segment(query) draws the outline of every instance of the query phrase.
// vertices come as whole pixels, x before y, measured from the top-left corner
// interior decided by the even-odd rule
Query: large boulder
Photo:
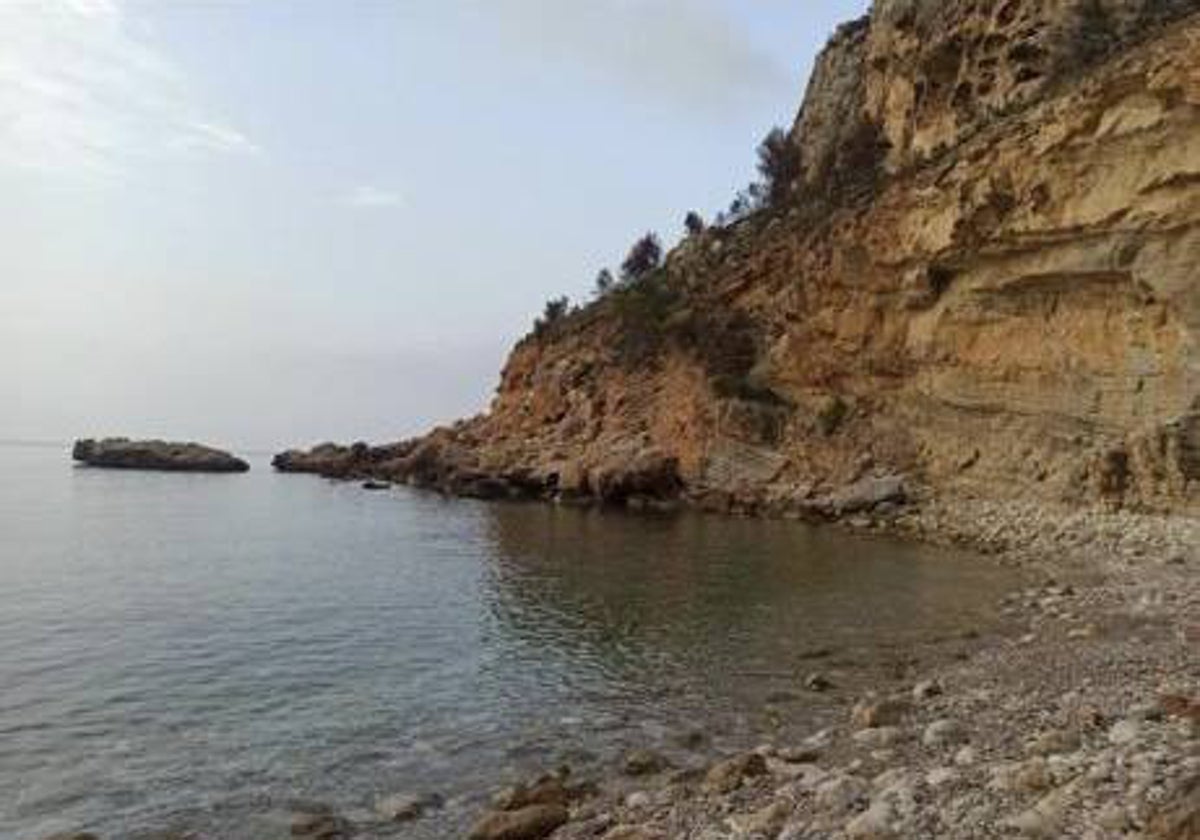
[[[72,453],[73,459],[93,467],[145,470],[190,472],[239,473],[248,471],[250,467],[248,463],[226,452],[195,443],[181,443],[158,441],[134,441],[124,438],[111,438],[101,440],[83,439],[75,442]]]
[[[630,456],[627,452],[619,452],[593,471],[589,478],[589,484],[598,498],[605,503],[623,503],[634,498],[644,498],[666,500],[677,498],[683,489],[683,483],[680,476],[678,459],[653,448],[648,448]]]
[[[827,500],[825,506],[830,516],[839,517],[871,512],[886,504],[903,505],[908,499],[908,493],[905,477],[897,475],[865,477],[833,494]]]

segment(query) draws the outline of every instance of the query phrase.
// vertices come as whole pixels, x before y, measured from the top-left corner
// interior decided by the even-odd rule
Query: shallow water
[[[831,699],[804,691],[801,678],[813,669],[832,674],[843,692],[881,680],[909,678],[919,667],[962,650],[964,631],[990,627],[994,602],[1013,582],[1007,573],[969,556],[787,523],[686,516],[653,518],[529,505],[483,504],[400,490],[378,493],[314,478],[274,475],[261,458],[245,476],[188,476],[72,468],[64,448],[0,447],[0,838],[35,838],[60,830],[88,828],[106,838],[134,837],[153,830],[188,829],[223,838],[286,836],[289,803],[319,801],[354,815],[383,793],[434,790],[451,800],[445,811],[395,836],[448,837],[497,783],[566,762],[584,774],[608,767],[629,744],[660,747],[686,763],[678,736],[701,729],[717,750],[803,734],[829,714]]]

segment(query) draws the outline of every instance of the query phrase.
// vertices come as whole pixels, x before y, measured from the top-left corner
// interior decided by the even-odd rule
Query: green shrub
[[[632,283],[661,268],[663,253],[661,242],[655,233],[649,232],[634,243],[621,266],[622,280],[627,283]]]
[[[659,269],[617,287],[609,297],[620,324],[621,338],[620,352],[627,361],[642,361],[660,350],[668,335],[667,322],[680,299],[678,292],[669,286],[665,272]]]
[[[551,328],[563,320],[569,312],[569,300],[565,295],[546,302],[542,315],[534,321],[534,334],[541,337]]]

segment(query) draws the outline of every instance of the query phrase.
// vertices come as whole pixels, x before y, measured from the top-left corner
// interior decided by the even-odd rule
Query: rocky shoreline
[[[736,782],[728,779],[732,764],[717,764],[698,779],[670,779],[616,801],[589,805],[558,837],[812,837],[1147,837],[1179,839],[1200,836],[1200,694],[1200,591],[1195,576],[1196,540],[1186,557],[1153,555],[1155,540],[1197,534],[1196,522],[1136,523],[1096,514],[1096,539],[1086,543],[1061,542],[1067,562],[1086,554],[1103,563],[1104,578],[1091,584],[1071,585],[1048,582],[1010,596],[1004,610],[1024,627],[1023,633],[980,651],[965,662],[928,675],[908,686],[881,687],[877,696],[848,699],[844,722],[799,744],[770,744],[737,759]],[[1117,531],[1122,532],[1118,552],[1095,556]],[[1057,557],[1041,555],[1045,569],[1058,567]],[[585,825],[612,824],[598,835]],[[1178,530],[1166,538],[1155,524]],[[1151,539],[1138,541],[1139,526]]]
[[[730,755],[703,755],[679,765],[653,750],[633,750],[602,779],[575,779],[566,768],[497,792],[469,833],[471,840],[674,840],[916,838],[1052,838],[1192,840],[1200,834],[1200,521],[1099,511],[1056,513],[1035,507],[978,503],[926,510],[898,521],[907,532],[991,548],[995,561],[1021,564],[1032,582],[1002,599],[1008,631],[952,664],[879,684],[872,693],[843,693],[820,673],[809,675],[796,689],[834,694],[841,711],[833,723],[793,742],[765,743],[752,751]],[[355,837],[351,823],[320,821],[312,833],[303,814],[293,826],[294,837]],[[419,820],[430,805],[391,810],[399,820]]]
[[[752,751],[728,755],[708,754],[701,732],[686,759],[635,749],[599,777],[575,776],[566,768],[496,792],[469,831],[473,840],[644,840],[764,838],[992,838],[1015,837],[1182,840],[1200,835],[1200,520],[1100,510],[1056,510],[1037,505],[962,499],[953,504],[933,503],[882,518],[849,517],[844,526],[982,548],[996,562],[1021,566],[1025,583],[998,604],[1007,626],[956,661],[879,681],[870,692],[844,689],[818,671],[796,680],[798,693],[818,692],[840,712],[803,738],[762,744]],[[379,799],[372,811],[338,813],[321,805],[294,809],[284,832],[299,838],[427,837],[444,804],[437,795],[403,793]]]
[[[880,685],[872,695],[840,697],[844,721],[797,743],[767,743],[752,752],[672,768],[660,755],[635,755],[600,783],[581,784],[555,774],[501,792],[470,834],[475,839],[526,838],[641,840],[752,838],[1066,837],[1183,840],[1200,836],[1200,519],[1107,508],[1054,507],[1042,503],[963,498],[951,501],[912,494],[818,513],[846,528],[975,549],[1004,564],[1020,566],[1035,583],[1007,597],[1001,611],[1014,629],[965,659],[903,685]],[[371,463],[375,450],[360,448],[344,465]],[[335,477],[358,478],[380,473],[351,465]],[[343,458],[350,450],[336,448],[325,453]]]

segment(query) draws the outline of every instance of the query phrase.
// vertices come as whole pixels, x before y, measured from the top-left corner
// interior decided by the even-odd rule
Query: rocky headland
[[[123,438],[109,438],[100,440],[84,439],[75,442],[72,452],[72,459],[91,467],[134,470],[219,473],[245,473],[251,468],[247,462],[226,452],[196,443],[181,443],[158,441],[136,441]]]
[[[506,838],[1011,838],[1200,838],[1200,584],[1200,3],[1190,0],[876,0],[868,17],[841,27],[822,56],[787,141],[788,176],[759,207],[712,226],[698,226],[657,265],[622,279],[588,305],[547,318],[511,352],[489,411],[415,439],[381,446],[332,444],[276,456],[277,470],[416,486],[464,496],[820,518],[921,539],[969,544],[1025,568],[1033,582],[1001,605],[1015,628],[951,665],[841,698],[842,715],[799,743],[773,743],[733,756],[636,756],[595,786],[555,773],[501,793],[471,832],[479,840]],[[814,673],[797,687],[838,693],[837,682]]]
[[[820,59],[788,142],[792,180],[754,213],[692,232],[653,269],[623,280],[592,302],[544,322],[512,350],[489,412],[402,443],[324,447],[278,455],[277,469],[400,482],[468,496],[642,505],[686,504],[726,512],[842,517],[944,500],[1038,501],[1050,506],[1196,514],[1200,509],[1200,300],[1195,271],[1200,258],[1200,34],[1194,2],[1062,3],[878,1],[868,18],[842,27]]]

